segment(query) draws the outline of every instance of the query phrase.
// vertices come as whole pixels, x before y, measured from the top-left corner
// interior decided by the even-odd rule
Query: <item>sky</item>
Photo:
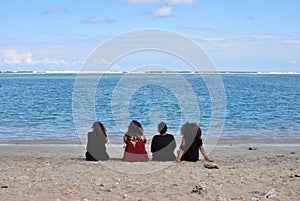
[[[85,1],[79,0],[28,0],[24,1],[14,0],[0,0],[0,71],[12,70],[17,71],[79,70],[92,52],[108,40],[127,32],[136,30],[153,28],[167,30],[183,35],[199,45],[211,59],[219,71],[285,71],[300,72],[300,1],[296,0],[165,0],[89,0]],[[135,55],[131,55],[119,62],[117,70],[126,70],[126,66],[147,64],[150,53],[150,60],[162,65],[172,65],[174,70],[186,70],[185,65],[173,58],[164,57],[156,52],[152,53],[147,52],[142,57],[142,53]]]

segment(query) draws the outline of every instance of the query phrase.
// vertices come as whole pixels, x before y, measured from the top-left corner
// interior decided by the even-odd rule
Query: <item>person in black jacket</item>
[[[173,135],[167,133],[167,126],[165,122],[160,122],[158,125],[158,131],[160,134],[154,136],[151,143],[152,160],[155,161],[175,161],[176,159],[176,155],[175,157],[174,151],[176,147],[176,142]]]

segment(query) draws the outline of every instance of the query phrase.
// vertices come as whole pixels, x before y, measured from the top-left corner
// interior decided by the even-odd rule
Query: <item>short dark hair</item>
[[[167,132],[167,127],[166,123],[162,121],[162,123],[161,121],[158,125],[158,132],[161,134],[163,134]]]
[[[102,134],[106,137],[107,137],[106,130],[105,126],[100,122],[99,121],[95,121],[93,124],[92,128],[93,128],[96,133],[101,134]]]

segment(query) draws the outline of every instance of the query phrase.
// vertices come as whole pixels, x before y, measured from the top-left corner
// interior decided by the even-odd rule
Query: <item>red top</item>
[[[123,158],[124,161],[133,162],[145,162],[149,161],[148,155],[146,150],[144,140],[139,137],[138,139],[134,140],[129,137],[127,137],[126,142],[125,140],[126,146]]]

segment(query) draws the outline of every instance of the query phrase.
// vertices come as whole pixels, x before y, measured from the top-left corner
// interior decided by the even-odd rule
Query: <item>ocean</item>
[[[83,137],[89,131],[94,120],[99,120],[105,125],[108,135],[114,143],[121,143],[121,139],[131,119],[139,120],[144,125],[146,137],[150,138],[157,133],[157,124],[163,120],[168,124],[168,132],[180,137],[180,126],[187,121],[198,123],[202,129],[204,137],[210,134],[210,130],[217,126],[220,131],[219,138],[224,139],[235,139],[246,138],[258,140],[287,140],[291,141],[300,139],[300,75],[276,74],[220,74],[222,83],[215,86],[213,81],[209,83],[205,80],[213,80],[215,75],[209,74],[122,74],[84,75],[79,77],[75,74],[10,74],[0,74],[0,143],[9,144],[18,141],[70,141]],[[96,82],[96,86],[88,84]],[[79,80],[82,85],[76,85]],[[214,123],[215,119],[218,123]]]

